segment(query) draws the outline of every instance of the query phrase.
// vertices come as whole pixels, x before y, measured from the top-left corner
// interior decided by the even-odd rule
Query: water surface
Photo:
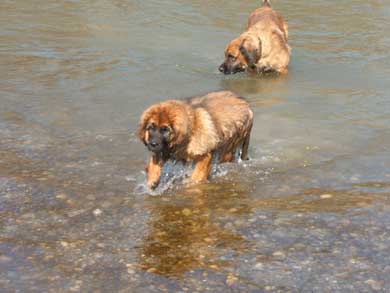
[[[390,259],[390,201],[390,32],[390,5],[383,1],[275,1],[274,6],[289,23],[292,60],[288,77],[260,77],[244,75],[222,76],[218,71],[226,44],[243,30],[248,14],[257,7],[259,1],[217,1],[153,0],[43,1],[5,0],[0,3],[0,283],[2,291],[125,291],[139,292],[162,291],[294,291],[389,291]],[[182,98],[208,92],[214,90],[232,90],[247,98],[255,113],[249,162],[214,167],[210,183],[187,187],[180,184],[184,168],[170,165],[167,169],[168,175],[158,197],[144,192],[146,149],[135,137],[138,118],[144,109],[153,103],[169,98]]]

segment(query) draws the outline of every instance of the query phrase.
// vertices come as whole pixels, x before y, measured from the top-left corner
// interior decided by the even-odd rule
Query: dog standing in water
[[[218,69],[225,74],[232,74],[244,71],[260,73],[269,72],[288,73],[287,69],[290,59],[290,48],[288,44],[288,28],[286,23],[280,15],[272,9],[269,0],[263,0],[263,5],[251,13],[249,17],[246,31],[237,38],[231,41],[225,50],[225,60]]]
[[[190,181],[196,183],[207,180],[211,167],[213,156],[218,154],[220,163],[234,161],[236,150],[241,148],[241,158],[246,161],[251,129],[253,122],[253,113],[246,101],[230,91],[213,92],[203,96],[191,98],[184,100],[170,100],[153,105],[144,111],[140,120],[138,134],[139,138],[147,147],[152,154],[146,168],[148,188],[153,189],[159,185],[163,165],[170,159],[186,162],[194,162],[195,166]]]

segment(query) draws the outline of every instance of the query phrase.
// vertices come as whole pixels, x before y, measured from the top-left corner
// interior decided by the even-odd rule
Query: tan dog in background
[[[290,48],[288,45],[288,29],[287,25],[281,16],[272,9],[268,0],[263,0],[263,5],[251,13],[249,17],[246,31],[237,38],[231,41],[225,50],[225,60],[218,69],[225,74],[230,74],[245,71],[260,73],[269,72],[287,73],[290,56]]]
[[[195,167],[190,180],[195,183],[207,180],[211,167],[213,156],[219,153],[219,163],[230,162],[234,160],[236,150],[242,147],[241,158],[246,161],[251,129],[253,122],[253,113],[246,101],[235,94],[228,91],[210,93],[204,96],[192,98],[185,100],[170,100],[153,105],[142,114],[139,125],[138,136],[151,152],[151,158],[146,168],[147,174],[147,187],[153,189],[157,187],[160,180],[162,168],[166,161],[170,159],[187,162],[195,161]]]

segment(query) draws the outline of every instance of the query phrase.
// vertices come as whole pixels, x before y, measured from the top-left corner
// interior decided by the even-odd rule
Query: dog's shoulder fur
[[[230,140],[241,131],[248,128],[251,124],[253,120],[253,114],[247,102],[235,94],[229,91],[224,91],[220,92],[213,92],[201,97],[195,98],[190,101],[190,103],[195,112],[200,110],[208,119],[203,120],[203,124],[207,124],[201,129],[205,129],[209,128],[214,130],[211,133],[218,139],[213,139],[207,138],[208,142],[213,142],[214,148],[218,148],[225,142]],[[207,112],[207,116],[204,112],[203,111]]]
[[[201,107],[199,108],[191,108],[193,112],[192,131],[187,148],[187,152],[188,156],[192,158],[203,155],[209,153],[216,148],[219,142],[219,138],[217,130],[211,116],[208,111]]]

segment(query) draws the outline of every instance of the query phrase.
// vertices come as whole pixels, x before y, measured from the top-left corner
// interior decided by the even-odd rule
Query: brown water
[[[249,12],[256,8],[259,1],[195,1],[173,0],[162,1],[114,0],[81,1],[2,0],[0,6],[0,285],[2,292],[122,291],[127,292],[180,291],[246,292],[279,291],[390,291],[390,94],[390,4],[385,1],[274,1],[274,7],[283,14],[290,26],[290,45],[294,48],[288,77],[221,76],[216,67],[222,62],[225,44],[243,30]],[[181,186],[179,180],[188,169],[170,165],[158,196],[144,192],[146,149],[133,135],[139,116],[148,105],[170,97],[181,98],[220,89],[233,90],[247,98],[256,114],[248,162],[214,167],[211,183],[188,187]]]

